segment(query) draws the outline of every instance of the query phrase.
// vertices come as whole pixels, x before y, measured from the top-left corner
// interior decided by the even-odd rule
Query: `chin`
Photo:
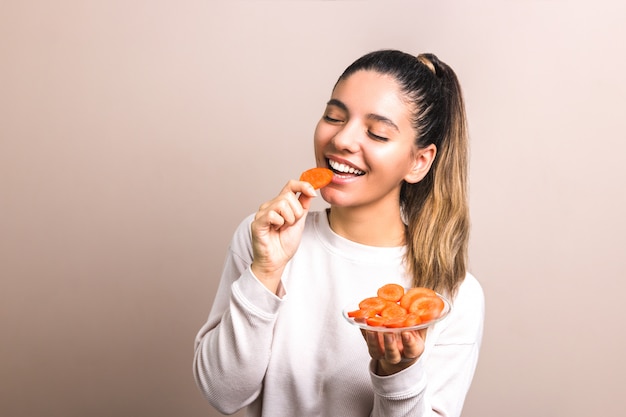
[[[341,207],[345,207],[350,206],[352,202],[350,200],[345,194],[341,192],[336,190],[329,186],[330,187],[325,187],[320,190],[321,197],[329,204],[332,206]]]

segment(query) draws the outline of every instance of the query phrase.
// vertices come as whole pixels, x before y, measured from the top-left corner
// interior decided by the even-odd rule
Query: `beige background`
[[[335,78],[357,55],[388,46],[414,52],[433,51],[456,69],[465,91],[472,139],[471,190],[472,216],[471,269],[482,282],[487,296],[487,319],[481,360],[465,409],[464,417],[621,416],[626,408],[626,342],[623,334],[625,275],[624,169],[626,96],[626,6],[616,1],[427,1],[295,1],[291,2],[123,1],[0,1],[0,415],[9,417],[216,416],[194,387],[191,369],[194,335],[208,313],[230,235],[237,223],[313,162],[311,137]]]

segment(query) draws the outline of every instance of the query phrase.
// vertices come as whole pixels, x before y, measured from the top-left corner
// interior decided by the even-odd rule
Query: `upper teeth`
[[[344,164],[336,162],[336,161],[329,160],[329,165],[336,171],[340,172],[353,174],[360,175],[364,174],[364,171],[359,170]]]

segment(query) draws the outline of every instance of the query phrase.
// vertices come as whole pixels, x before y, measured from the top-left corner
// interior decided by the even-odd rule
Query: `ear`
[[[435,158],[437,151],[436,145],[432,144],[422,148],[416,149],[413,156],[414,158],[413,165],[409,173],[404,178],[405,181],[409,183],[417,183],[423,179],[429,171]]]

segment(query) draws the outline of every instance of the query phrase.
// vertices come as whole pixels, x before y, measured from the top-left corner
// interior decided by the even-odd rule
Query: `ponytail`
[[[430,73],[434,86],[420,94],[421,102],[417,104],[418,120],[418,146],[425,146],[434,142],[437,147],[437,154],[430,171],[422,181],[415,184],[403,183],[401,194],[401,204],[407,224],[406,235],[407,248],[406,261],[415,286],[425,286],[453,296],[466,274],[469,233],[469,215],[467,186],[468,166],[468,137],[465,112],[461,89],[456,76],[452,69],[432,55],[421,54],[418,59]]]

